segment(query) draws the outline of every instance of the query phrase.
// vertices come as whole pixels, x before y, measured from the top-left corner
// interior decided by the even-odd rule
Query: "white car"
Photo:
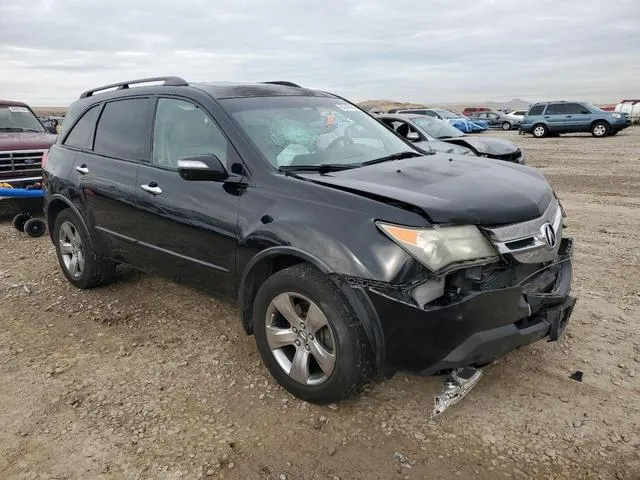
[[[507,116],[512,118],[522,123],[526,114],[526,110],[513,110],[506,113]]]

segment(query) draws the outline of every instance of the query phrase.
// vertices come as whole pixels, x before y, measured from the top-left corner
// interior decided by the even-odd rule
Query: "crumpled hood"
[[[4,132],[0,131],[0,151],[24,150],[37,149],[47,149],[56,142],[57,136],[49,133],[29,132]]]
[[[449,143],[466,146],[476,150],[479,154],[500,155],[510,154],[515,152],[519,149],[515,144],[507,140],[499,139],[500,138],[486,137],[464,136],[462,137],[442,140]]]
[[[541,173],[528,167],[500,161],[474,157],[437,154],[397,161],[393,161],[321,175],[316,173],[300,172],[296,174],[316,183],[348,191],[375,199],[401,202],[421,209],[435,223],[494,225],[520,222],[540,217],[553,197],[552,189]]]
[[[462,145],[435,140],[428,141],[419,141],[412,144],[422,150],[429,152],[437,152],[449,154],[460,155],[464,155],[464,152],[471,152],[468,148]]]

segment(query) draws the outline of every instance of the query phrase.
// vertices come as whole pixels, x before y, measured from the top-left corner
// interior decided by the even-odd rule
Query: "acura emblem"
[[[541,230],[541,236],[542,240],[546,243],[548,247],[552,249],[556,246],[557,242],[557,237],[555,232],[552,226],[548,221],[542,225]]]

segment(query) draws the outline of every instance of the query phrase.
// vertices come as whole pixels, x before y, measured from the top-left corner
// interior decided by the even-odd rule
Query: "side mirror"
[[[191,181],[210,181],[221,182],[227,179],[229,175],[222,163],[216,155],[211,154],[185,157],[178,160],[178,173],[183,179]]]
[[[414,131],[412,131],[408,133],[406,137],[407,139],[408,140],[412,142],[416,142],[420,140],[420,137],[418,133]]]

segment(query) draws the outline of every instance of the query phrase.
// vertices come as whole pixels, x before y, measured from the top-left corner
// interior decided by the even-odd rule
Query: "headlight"
[[[433,272],[441,270],[448,266],[458,263],[472,261],[490,261],[498,258],[497,252],[479,230],[474,225],[464,226],[438,227],[425,229],[406,227],[377,222],[377,226],[390,238]]]
[[[622,118],[622,115],[619,113],[613,113],[611,114],[613,118]]]

